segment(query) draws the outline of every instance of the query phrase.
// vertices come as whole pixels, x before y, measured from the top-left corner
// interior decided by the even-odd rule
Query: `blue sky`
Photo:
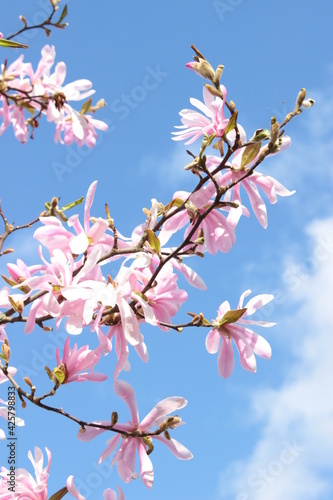
[[[297,193],[268,208],[269,227],[264,231],[253,215],[239,223],[236,244],[228,255],[209,256],[191,263],[208,284],[208,292],[193,291],[179,318],[186,319],[186,311],[203,311],[206,317],[215,319],[217,307],[226,299],[235,307],[242,291],[250,287],[254,293],[275,293],[277,301],[263,312],[266,320],[278,322],[276,327],[261,332],[273,347],[272,361],[258,360],[258,373],[243,372],[236,357],[235,373],[226,382],[217,375],[216,358],[205,351],[205,332],[186,330],[181,335],[147,329],[143,331],[151,358],[146,366],[131,352],[131,371],[121,376],[134,386],[142,418],[163,397],[179,395],[188,399],[188,405],[180,414],[187,423],[173,434],[195,454],[192,462],[181,462],[158,444],[152,456],[156,479],[151,493],[138,481],[122,486],[115,470],[95,465],[107,438],[103,435],[87,445],[76,440],[76,426],[32,407],[17,413],[26,420],[26,427],[19,429],[18,455],[20,466],[29,468],[28,449],[49,447],[52,453],[49,494],[63,486],[68,475],[73,473],[86,498],[99,499],[105,487],[123,486],[126,499],[220,500],[330,499],[333,495],[331,456],[333,451],[331,384],[332,320],[328,299],[333,276],[332,148],[333,76],[331,25],[333,10],[331,2],[267,2],[234,0],[220,1],[144,2],[68,1],[68,29],[53,32],[49,42],[41,32],[20,40],[30,45],[24,59],[38,63],[44,43],[55,44],[58,60],[67,62],[67,82],[86,77],[94,83],[96,101],[103,96],[109,105],[97,116],[111,125],[93,150],[57,145],[53,143],[53,127],[46,123],[36,131],[34,140],[24,145],[18,143],[10,129],[1,137],[2,155],[0,196],[6,216],[20,225],[42,212],[44,202],[58,195],[65,204],[84,195],[93,179],[99,181],[92,214],[101,215],[106,201],[120,231],[127,235],[143,220],[142,207],[148,207],[153,197],[166,203],[175,191],[192,189],[194,179],[182,169],[188,160],[184,145],[170,141],[170,133],[179,122],[178,111],[189,106],[189,97],[201,99],[203,81],[184,66],[193,57],[189,46],[193,42],[215,66],[222,63],[225,67],[222,81],[239,110],[239,120],[250,137],[255,129],[268,127],[272,114],[280,121],[293,106],[297,93],[304,86],[317,103],[292,122],[287,130],[293,140],[288,152],[268,160],[262,169]],[[81,384],[63,388],[54,403],[85,419],[106,419],[115,408],[123,421],[129,418],[127,409],[111,391],[115,361],[112,353],[98,367],[110,374],[110,379],[102,384]],[[27,371],[40,390],[49,387],[42,366],[52,363],[57,339],[66,337],[64,330],[47,335],[37,330],[27,337],[20,328],[8,329],[13,353],[13,364],[19,368],[18,381]],[[45,0],[12,2],[2,14],[0,30],[6,35],[18,29],[20,14],[37,23],[49,3]],[[14,235],[10,244],[16,248],[15,258],[21,258],[30,264],[38,262],[37,246],[28,230]],[[89,331],[74,339],[82,346],[93,339]],[[3,51],[0,58],[15,59],[20,51]],[[6,273],[5,263],[14,260],[12,256],[1,259],[1,273]],[[3,445],[0,449],[1,464],[7,460]],[[0,397],[6,399],[6,389],[1,385]],[[191,150],[196,154],[200,144],[193,144]]]

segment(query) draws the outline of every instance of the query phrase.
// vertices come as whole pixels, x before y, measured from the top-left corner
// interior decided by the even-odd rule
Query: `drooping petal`
[[[234,360],[234,356],[232,344],[230,339],[223,336],[222,344],[218,356],[217,364],[218,366],[218,372],[221,377],[227,378],[233,373],[235,361]]]
[[[120,439],[121,439],[121,435],[119,434],[114,435],[111,439],[107,441],[108,445],[105,449],[101,455],[98,460],[98,464],[99,464],[109,457],[112,452],[114,451],[118,444]]]
[[[218,330],[219,329],[212,329],[207,335],[205,344],[206,346],[207,351],[211,354],[215,354],[218,350],[220,345],[221,340],[221,336]]]
[[[241,365],[244,369],[252,372],[256,372],[257,368],[257,365],[255,356],[252,347],[248,344],[241,338],[233,336],[234,341],[237,348],[239,352]]]
[[[151,461],[146,451],[146,448],[141,440],[137,440],[136,444],[138,451],[140,462],[140,472],[141,478],[144,484],[147,488],[151,489],[153,485],[154,475],[153,466]]]
[[[72,475],[67,478],[66,485],[67,488],[69,493],[75,498],[78,500],[86,500],[85,497],[80,494],[76,487],[74,483],[74,476]]]
[[[167,446],[176,457],[177,458],[183,460],[188,460],[193,458],[193,455],[186,447],[176,440],[172,438],[169,440],[164,437],[165,436],[160,435],[158,436],[154,436],[154,439],[160,441]]]
[[[139,325],[133,310],[130,306],[125,299],[124,300],[119,292],[117,295],[117,303],[121,317],[125,337],[128,343],[133,346],[138,344],[140,339],[139,336],[140,332]]]

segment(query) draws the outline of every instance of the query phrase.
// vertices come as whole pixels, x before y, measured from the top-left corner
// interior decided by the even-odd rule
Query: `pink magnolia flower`
[[[218,372],[221,377],[226,378],[232,374],[234,367],[234,358],[233,349],[231,341],[233,340],[239,352],[241,365],[244,369],[252,372],[256,372],[256,363],[255,354],[265,359],[270,359],[271,355],[271,347],[265,339],[250,329],[242,325],[256,325],[264,327],[270,327],[275,325],[275,323],[246,319],[273,299],[273,295],[267,294],[258,295],[249,300],[247,304],[243,306],[244,298],[250,294],[252,290],[247,290],[241,295],[237,309],[232,311],[227,300],[220,305],[218,312],[218,316],[212,324],[213,328],[208,334],[206,338],[206,346],[207,350],[210,354],[214,354],[219,351],[217,363],[218,367]],[[222,344],[220,349],[221,340]]]
[[[70,338],[67,338],[64,345],[62,359],[60,356],[60,349],[57,347],[56,354],[57,367],[53,371],[54,374],[59,381],[64,384],[72,382],[94,381],[97,382],[106,380],[107,376],[101,373],[94,373],[93,370],[95,366],[99,361],[100,357],[94,350],[90,350],[88,344],[78,349],[76,343],[71,350],[70,347]],[[83,371],[89,369],[89,372]],[[59,378],[60,375],[61,381]]]
[[[259,192],[259,188],[266,194],[271,204],[277,203],[277,195],[285,197],[293,195],[296,191],[290,191],[286,188],[278,181],[272,177],[261,173],[256,170],[249,176],[233,187],[233,192],[230,198],[234,201],[240,202],[240,187],[242,186],[247,193],[254,213],[261,225],[266,228],[268,223],[267,218],[267,208]],[[252,167],[256,161],[260,153],[256,156],[252,162],[246,165],[245,169],[240,170],[243,154],[246,148],[241,148],[233,155],[231,163],[226,165],[232,166],[221,177],[218,181],[219,185],[226,185],[230,182],[234,182],[244,175],[248,169]],[[271,156],[282,152],[290,146],[290,136],[282,136],[279,151],[268,156]]]
[[[73,476],[69,476],[67,480],[66,484],[68,491],[72,496],[78,500],[87,500],[84,496],[80,494],[75,485]],[[115,490],[111,490],[109,487],[108,489],[104,490],[103,494],[104,500],[117,500],[117,494]],[[119,486],[117,486],[118,494],[118,500],[125,500],[125,498],[124,494],[122,490]]]
[[[140,433],[150,433],[152,428],[156,429],[165,421],[167,416],[171,413],[186,406],[187,402],[183,397],[173,397],[167,398],[158,403],[140,423],[136,400],[134,392],[131,386],[126,382],[118,380],[114,382],[114,391],[122,398],[129,408],[131,415],[131,421],[124,424],[116,424],[113,428],[118,431],[127,433],[132,432],[136,433],[138,437],[125,437],[124,434],[117,434],[108,441],[108,445],[99,459],[99,463],[106,459],[120,444],[118,450],[114,456],[111,465],[117,464],[117,471],[122,480],[127,483],[139,476],[135,472],[136,450],[138,451],[140,463],[140,474],[143,482],[147,488],[152,488],[154,477],[153,465],[148,455],[149,447],[147,444],[150,440],[147,441],[144,437],[140,437]],[[191,459],[193,456],[190,451],[177,441],[172,438],[169,439],[162,434],[157,436],[152,436],[152,441],[157,440],[165,444],[177,458],[184,460]],[[90,427],[83,432],[78,432],[78,438],[83,441],[89,441],[106,430]],[[109,421],[94,422],[101,425],[110,425]],[[179,424],[180,420],[175,418],[175,425]]]
[[[83,115],[79,113],[67,104],[62,107],[67,113],[61,122],[56,125],[56,131],[54,139],[56,143],[59,142],[62,144],[69,145],[76,141],[81,148],[85,144],[92,149],[96,144],[98,134],[97,134],[96,130],[106,131],[108,129],[108,125],[103,121],[93,118],[92,115],[87,114]],[[72,117],[69,120],[68,116]],[[63,133],[63,139],[61,138]]]
[[[96,129],[105,131],[108,127],[106,123],[95,119],[91,115],[78,112],[69,105],[67,101],[76,101],[88,98],[95,92],[92,88],[92,83],[86,79],[81,79],[64,85],[66,74],[66,66],[64,62],[58,62],[52,75],[50,70],[54,64],[56,54],[54,46],[45,45],[41,52],[42,56],[35,73],[30,63],[23,63],[23,55],[7,68],[0,79],[10,81],[9,90],[10,94],[10,87],[15,88],[15,94],[19,96],[22,91],[22,97],[26,97],[27,93],[31,96],[30,106],[43,113],[49,122],[54,122],[56,126],[55,141],[70,144],[75,141],[81,146],[85,144],[89,147],[95,147],[97,135]],[[2,120],[0,127],[0,135],[12,122],[16,138],[22,142],[26,142],[28,135],[28,129],[25,118],[25,108],[14,103],[9,105],[6,99],[1,96],[0,101],[0,116]],[[43,108],[45,97],[49,97],[47,110]],[[64,132],[64,141],[61,137]],[[40,96],[44,97],[39,100]]]
[[[30,333],[34,328],[35,322],[37,318],[46,314],[58,319],[57,326],[65,315],[68,316],[68,324],[66,328],[69,333],[80,333],[84,325],[90,322],[92,313],[91,306],[91,301],[95,303],[94,295],[96,287],[105,287],[105,280],[102,275],[98,265],[98,261],[101,255],[101,248],[96,247],[88,256],[79,272],[74,277],[73,273],[78,268],[71,254],[66,255],[60,250],[54,250],[50,265],[45,259],[44,260],[40,250],[41,257],[44,261],[46,266],[44,273],[40,276],[33,276],[25,280],[22,284],[30,287],[30,293],[39,290],[48,292],[34,301],[30,309],[25,327],[25,333]],[[62,297],[72,300],[78,299],[74,308],[67,309],[66,302],[63,302]],[[81,293],[81,297],[77,295],[78,285]],[[88,310],[87,316],[84,315],[86,306]],[[86,290],[86,296],[82,295]]]
[[[218,209],[213,209],[205,218],[192,236],[191,241],[195,241],[198,236],[199,229],[203,230],[204,242],[198,245],[198,251],[207,251],[212,254],[216,254],[218,250],[227,253],[236,241],[236,236],[234,231],[235,225],[233,222],[233,212],[238,209],[232,209],[227,217]],[[188,210],[183,210],[167,220],[163,226],[164,237],[169,238],[178,231],[190,222],[190,224],[186,230],[184,236],[184,240],[191,230],[196,219],[196,216],[192,221]],[[193,210],[196,210],[198,214],[204,213],[208,207],[213,203],[208,200],[203,202],[197,198],[197,204],[193,206]],[[189,199],[191,201],[190,193],[183,191],[179,191],[174,194],[173,198],[179,198],[184,200]]]
[[[7,268],[9,272],[11,278],[16,284],[20,284],[24,280],[30,277],[40,271],[45,269],[45,265],[41,264],[37,265],[27,266],[21,259],[17,259],[17,264],[9,263],[7,264]]]
[[[234,228],[237,224],[239,219],[242,214],[248,216],[250,215],[248,209],[242,205],[241,194],[241,186],[246,191],[254,213],[261,225],[266,228],[268,223],[267,218],[267,209],[264,201],[259,191],[260,188],[267,196],[271,204],[276,204],[279,195],[283,197],[290,196],[296,191],[290,191],[274,178],[268,175],[258,172],[256,169],[251,175],[243,179],[229,190],[223,198],[224,201],[232,201],[239,204],[239,209],[230,209],[229,221]],[[242,178],[255,162],[257,157],[244,168],[240,169],[242,158],[245,148],[240,148],[233,156],[231,162],[227,162],[228,169],[218,172],[214,176],[216,183],[220,186],[226,186]],[[197,206],[203,205],[209,203],[216,195],[216,187],[210,179],[202,188],[191,195],[190,200]],[[212,172],[221,164],[221,158],[209,154],[206,161],[206,166]],[[283,136],[279,152],[284,151],[290,144],[290,138]],[[242,137],[242,141],[246,141],[245,131]]]
[[[117,362],[114,373],[114,379],[116,379],[123,370],[128,371],[130,370],[129,355],[129,343],[126,337],[124,326],[121,323],[111,326],[105,336],[98,324],[98,320],[97,318],[95,329],[97,333],[100,344],[96,349],[96,353],[99,355],[103,352],[107,355],[112,349],[112,342],[115,338],[115,351],[117,358]],[[138,342],[133,347],[143,362],[147,363],[149,358],[147,347],[144,341],[143,335],[139,331]],[[99,314],[102,314],[103,310],[102,308]],[[117,320],[117,316],[116,314],[115,320]]]
[[[8,480],[10,471],[3,467],[1,467],[0,478],[0,496],[1,500],[11,500],[15,498],[37,500],[47,500],[48,496],[48,488],[47,483],[49,475],[49,471],[51,462],[51,452],[45,447],[48,461],[47,465],[43,468],[43,452],[37,447],[35,447],[35,455],[33,458],[31,451],[29,451],[28,456],[34,468],[35,474],[35,478],[26,470],[22,468],[17,468],[15,476],[15,492],[9,491],[7,480]]]
[[[188,295],[186,291],[178,288],[177,283],[178,276],[173,271],[172,263],[168,262],[162,269],[156,279],[156,285],[148,290],[143,296],[135,292],[132,296],[141,305],[146,321],[153,325],[157,325],[163,330],[168,331],[169,328],[159,324],[160,322],[171,323],[171,319],[177,312],[180,308],[182,303],[186,302]],[[152,275],[151,270],[147,267],[138,274],[141,287],[137,287],[137,292],[140,292],[148,282]]]
[[[182,130],[178,132],[171,132],[175,136],[171,139],[177,141],[189,139],[185,144],[187,145],[196,141],[199,137],[205,133],[209,136],[213,134],[217,137],[222,137],[230,119],[225,119],[224,108],[227,95],[227,91],[225,87],[221,85],[220,88],[223,95],[223,100],[218,97],[214,97],[204,86],[203,91],[204,104],[200,101],[194,98],[190,99],[191,104],[199,110],[200,112],[187,109],[180,110],[181,121],[183,125],[174,127]]]
[[[108,223],[105,219],[99,218],[91,224],[90,219],[90,211],[92,206],[97,185],[97,181],[94,181],[89,187],[85,199],[83,227],[77,214],[70,217],[67,223],[68,227],[74,228],[75,234],[65,228],[62,222],[57,218],[53,216],[39,218],[43,225],[34,232],[34,237],[53,254],[54,250],[59,249],[65,253],[70,252],[76,255],[82,254],[87,251],[89,254],[95,246],[99,246],[104,254],[113,247],[114,240],[112,236],[106,232],[110,230]],[[127,245],[118,235],[118,248],[123,248]]]

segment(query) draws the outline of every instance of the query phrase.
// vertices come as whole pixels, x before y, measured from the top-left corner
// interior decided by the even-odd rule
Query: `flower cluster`
[[[89,111],[94,111],[105,104],[101,101],[93,108],[90,100],[78,112],[67,102],[72,101],[78,101],[88,98],[95,92],[92,88],[92,83],[86,79],[82,79],[66,84],[64,82],[66,75],[66,66],[64,62],[57,63],[52,74],[51,69],[54,64],[56,54],[54,46],[45,45],[41,52],[41,59],[35,72],[31,63],[25,63],[22,54],[18,59],[8,66],[2,64],[0,79],[0,136],[12,124],[16,138],[24,144],[27,140],[29,135],[28,124],[33,129],[38,125],[37,120],[41,114],[46,116],[47,121],[54,123],[56,128],[55,137],[55,142],[70,144],[76,141],[80,147],[85,144],[89,147],[95,147],[97,136],[96,129],[104,131],[109,127],[102,121],[95,119]],[[36,113],[33,118],[26,118],[26,112]]]
[[[40,216],[41,226],[35,230],[34,237],[39,243],[39,262],[29,266],[21,259],[7,265],[9,276],[3,276],[7,285],[0,289],[0,341],[2,345],[0,383],[13,379],[17,370],[9,365],[10,351],[5,327],[11,322],[24,322],[24,334],[31,334],[37,325],[45,330],[51,329],[47,323],[53,319],[57,329],[63,326],[68,334],[78,336],[87,327],[95,336],[97,347],[70,345],[70,337],[56,352],[54,369],[45,368],[54,385],[50,393],[35,398],[36,387],[28,377],[23,378],[32,391],[28,394],[17,388],[24,407],[24,398],[47,409],[42,400],[55,394],[65,383],[90,381],[103,382],[108,376],[94,371],[102,356],[114,351],[117,359],[113,383],[114,391],[128,406],[132,419],[125,423],[118,422],[118,414],[113,412],[110,420],[85,422],[60,410],[61,414],[80,424],[79,439],[86,442],[107,431],[115,433],[99,458],[99,464],[113,454],[111,466],[116,465],[120,478],[127,483],[139,476],[136,470],[136,452],[139,458],[141,479],[147,488],[153,488],[154,472],[150,456],[157,441],[166,445],[178,459],[187,460],[192,458],[191,452],[169,434],[183,422],[172,413],[186,407],[187,401],[182,397],[171,397],[160,401],[141,422],[133,387],[118,378],[123,370],[129,370],[130,345],[144,362],[148,362],[148,352],[141,325],[148,324],[167,332],[173,329],[180,332],[186,327],[210,328],[206,338],[206,350],[212,354],[217,353],[218,374],[225,379],[233,373],[235,363],[232,341],[238,349],[241,367],[250,372],[256,372],[256,355],[265,359],[272,357],[269,343],[248,326],[272,327],[274,323],[249,318],[273,299],[272,295],[262,293],[243,303],[251,291],[247,289],[241,296],[236,309],[231,309],[228,300],[221,303],[216,320],[208,321],[202,313],[188,313],[193,319],[187,323],[175,324],[175,318],[189,294],[177,284],[181,274],[191,286],[205,291],[205,282],[184,261],[190,257],[229,252],[235,243],[237,226],[241,217],[251,215],[242,198],[245,189],[254,214],[263,228],[267,227],[267,210],[261,190],[273,205],[278,197],[294,194],[275,179],[256,170],[257,166],[267,157],[283,151],[291,144],[274,117],[270,130],[259,129],[249,141],[242,126],[237,123],[238,113],[227,100],[227,90],[220,82],[223,66],[214,69],[196,49],[195,61],[186,65],[212,83],[204,86],[203,103],[196,99],[189,100],[198,111],[185,109],[180,112],[182,124],[172,138],[190,145],[202,137],[200,152],[185,168],[197,176],[198,184],[191,192],[177,190],[167,205],[152,199],[151,209],[143,209],[147,219],[135,227],[128,239],[117,230],[106,204],[106,217],[90,217],[97,181],[90,184],[85,201],[83,224],[77,214],[67,219],[57,207],[58,199],[53,199],[49,209]],[[12,124],[16,138],[23,143],[27,141],[30,127],[34,129],[42,115],[55,124],[55,142],[95,146],[97,130],[106,130],[106,124],[91,117],[103,102],[91,107],[92,83],[87,80],[78,80],[65,85],[66,65],[60,61],[51,74],[55,59],[55,48],[46,44],[36,70],[21,57],[8,66],[3,64],[0,79],[0,135]],[[15,494],[6,493],[8,470],[2,466],[0,476],[0,499],[31,498],[47,500],[51,453],[46,449],[48,464],[43,468],[43,453],[35,447],[35,456],[28,454],[35,471],[35,479],[24,468],[16,471]],[[75,485],[73,476],[69,476],[65,487],[56,494],[59,499],[68,492],[77,500],[84,500]],[[306,96],[303,88],[297,99],[293,117],[297,115]],[[119,262],[119,269],[112,276],[104,271],[108,264]],[[67,103],[87,99],[79,113]],[[117,492],[108,488],[104,493],[104,500],[116,500]],[[6,418],[8,404],[0,398],[0,416]],[[220,156],[205,152],[211,145],[220,152]],[[124,500],[124,494],[118,486],[118,499]],[[176,246],[166,246],[172,238],[177,241]],[[16,417],[15,425],[24,425],[24,421]],[[26,119],[26,112],[33,113],[33,118]],[[0,236],[1,247],[7,234]],[[0,440],[6,437],[0,429]],[[2,220],[8,225],[1,210]]]

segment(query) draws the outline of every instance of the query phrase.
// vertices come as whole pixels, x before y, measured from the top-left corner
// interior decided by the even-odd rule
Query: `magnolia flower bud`
[[[2,352],[3,358],[5,361],[7,365],[8,365],[10,358],[11,350],[10,352],[9,344],[7,339],[6,338],[4,342],[2,345]]]
[[[4,255],[9,254],[14,252],[14,249],[12,248],[8,248],[6,249],[1,253]]]
[[[24,16],[22,15],[20,15],[19,18],[25,26],[26,28],[27,26],[27,22]]]
[[[164,432],[164,436],[167,440],[171,440],[171,437],[168,431],[166,429]]]
[[[302,88],[300,92],[299,92],[296,100],[296,104],[299,108],[301,106],[306,96],[306,89],[304,88]]]
[[[207,79],[211,81],[215,81],[215,73],[212,67],[208,61],[204,59],[198,58],[198,62],[190,62],[186,64],[186,68],[187,67],[193,70],[202,77]]]
[[[223,95],[221,91],[215,87],[209,84],[204,84],[204,86],[210,93],[211,94],[216,97],[221,97],[219,98],[223,99]]]
[[[118,421],[118,413],[114,411],[113,411],[111,415],[111,427],[113,427]]]
[[[25,376],[27,377],[24,377],[24,380],[29,387],[32,388],[33,386],[33,385],[29,377]]]
[[[273,145],[277,140],[279,136],[279,133],[280,129],[279,124],[276,119],[276,117],[272,117],[271,122],[271,133],[270,144]]]
[[[51,209],[53,209],[53,210],[57,208],[58,204],[58,200],[59,201],[57,197],[53,197],[51,201]]]
[[[219,65],[217,68],[215,73],[216,81],[219,82],[222,75],[224,69],[224,65]]]
[[[270,138],[270,131],[267,129],[257,129],[254,134],[251,138],[250,141],[253,142],[261,142],[262,140],[266,140]]]
[[[24,302],[22,300],[18,300],[16,304],[17,306],[17,312],[20,314],[18,315],[22,315],[24,308]]]

